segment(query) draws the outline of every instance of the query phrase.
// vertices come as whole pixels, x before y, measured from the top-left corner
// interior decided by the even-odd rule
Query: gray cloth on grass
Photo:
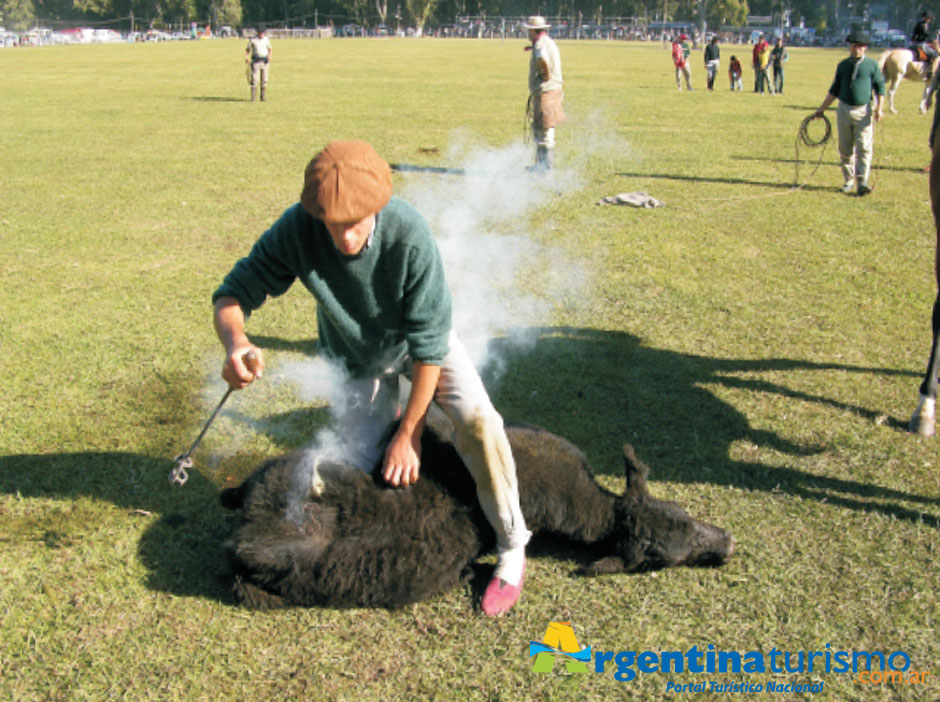
[[[629,205],[636,207],[652,208],[665,206],[665,203],[651,196],[645,192],[634,192],[630,193],[622,193],[615,195],[602,198],[597,204]]]

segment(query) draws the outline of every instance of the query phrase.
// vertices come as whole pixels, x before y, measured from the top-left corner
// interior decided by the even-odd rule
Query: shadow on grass
[[[815,165],[815,163],[809,163],[805,160],[798,161],[795,159],[763,157],[759,156],[739,155],[741,156],[731,156],[731,160],[752,161],[775,163],[810,165]],[[919,167],[914,167],[892,166],[875,163],[871,165],[871,170],[878,171],[884,171],[907,172],[926,174],[923,166]],[[840,165],[838,161],[826,162],[824,164],[837,167]],[[929,158],[929,154],[925,159],[925,165]],[[838,158],[838,151],[834,157]]]
[[[222,103],[233,103],[250,102],[250,98],[222,97],[224,96],[187,96],[180,99],[199,102]]]
[[[747,185],[771,188],[783,191],[798,189],[792,183],[752,180],[741,178],[719,177],[707,177],[676,174],[640,172],[633,173],[629,172],[619,172],[617,176],[644,179],[655,179],[724,184],[733,185]],[[838,187],[830,186],[821,186],[804,184],[799,186],[799,190],[810,191],[838,191]],[[808,168],[816,164],[805,162]]]
[[[0,492],[20,496],[72,500],[83,498],[106,501],[127,512],[129,517],[150,520],[138,546],[139,558],[148,571],[147,586],[155,590],[181,596],[194,596],[231,602],[230,589],[221,544],[231,530],[231,515],[218,504],[216,486],[196,470],[190,470],[187,484],[182,487],[170,486],[167,477],[174,464],[171,458],[161,459],[130,453],[87,452],[32,455],[0,456]],[[72,535],[63,532],[53,517],[49,515],[49,525],[42,540],[50,548],[73,541]],[[44,530],[44,510],[38,508],[34,520],[39,533]]]
[[[623,442],[632,442],[639,456],[651,466],[653,480],[711,484],[786,494],[940,527],[938,517],[910,505],[940,505],[940,499],[843,478],[815,474],[784,466],[730,459],[731,445],[739,442],[793,456],[806,456],[821,452],[823,447],[796,444],[773,432],[754,427],[739,410],[716,397],[706,386],[717,386],[779,396],[789,402],[807,402],[830,407],[886,424],[885,430],[906,431],[906,418],[884,418],[878,410],[852,405],[830,397],[808,394],[773,382],[742,375],[766,372],[843,372],[912,378],[912,388],[919,378],[919,373],[785,359],[723,360],[644,347],[634,335],[581,328],[546,328],[531,330],[538,337],[533,351],[522,354],[494,345],[495,352],[503,357],[503,371],[492,397],[507,419],[538,424],[573,441],[589,452],[595,472],[620,475],[619,452]],[[610,456],[609,470],[602,469]]]
[[[310,356],[317,354],[318,350],[318,343],[316,339],[311,339],[289,340],[274,337],[259,335],[252,335],[252,341],[258,346],[263,349],[277,351],[281,351],[299,353]]]

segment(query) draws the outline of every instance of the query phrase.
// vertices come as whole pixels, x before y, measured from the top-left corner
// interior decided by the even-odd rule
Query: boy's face
[[[864,56],[867,49],[867,45],[863,44],[850,43],[849,45],[850,55],[854,58],[860,58]]]
[[[324,220],[324,224],[328,230],[335,246],[340,253],[345,256],[354,256],[360,253],[367,242],[372,231],[375,219],[374,213],[361,220],[352,222],[330,222]]]

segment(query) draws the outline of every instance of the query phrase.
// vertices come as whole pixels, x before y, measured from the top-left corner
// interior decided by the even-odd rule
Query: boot
[[[260,100],[265,102],[266,98],[266,86],[261,86],[260,93]]]
[[[537,173],[544,173],[552,169],[552,157],[551,152],[546,146],[537,146],[535,165],[534,164],[533,171]]]
[[[554,153],[553,149],[546,147],[543,156],[544,171],[551,171],[554,166]]]

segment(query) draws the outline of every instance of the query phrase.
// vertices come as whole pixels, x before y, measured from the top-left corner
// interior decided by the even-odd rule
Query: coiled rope
[[[527,100],[524,118],[523,131],[523,143],[527,146],[530,144],[533,138],[533,128],[532,123],[534,107],[533,106],[533,98],[531,94]]]
[[[832,126],[830,120],[824,115],[817,118],[815,112],[805,118],[800,125],[795,144],[795,174],[793,188],[801,187],[799,182],[800,152],[801,145],[810,148],[817,148],[822,147],[819,158],[809,177],[813,176],[821,164],[825,154],[825,149],[832,136]],[[824,131],[821,137],[815,138],[810,135],[809,125],[818,119],[822,120],[824,127]]]

